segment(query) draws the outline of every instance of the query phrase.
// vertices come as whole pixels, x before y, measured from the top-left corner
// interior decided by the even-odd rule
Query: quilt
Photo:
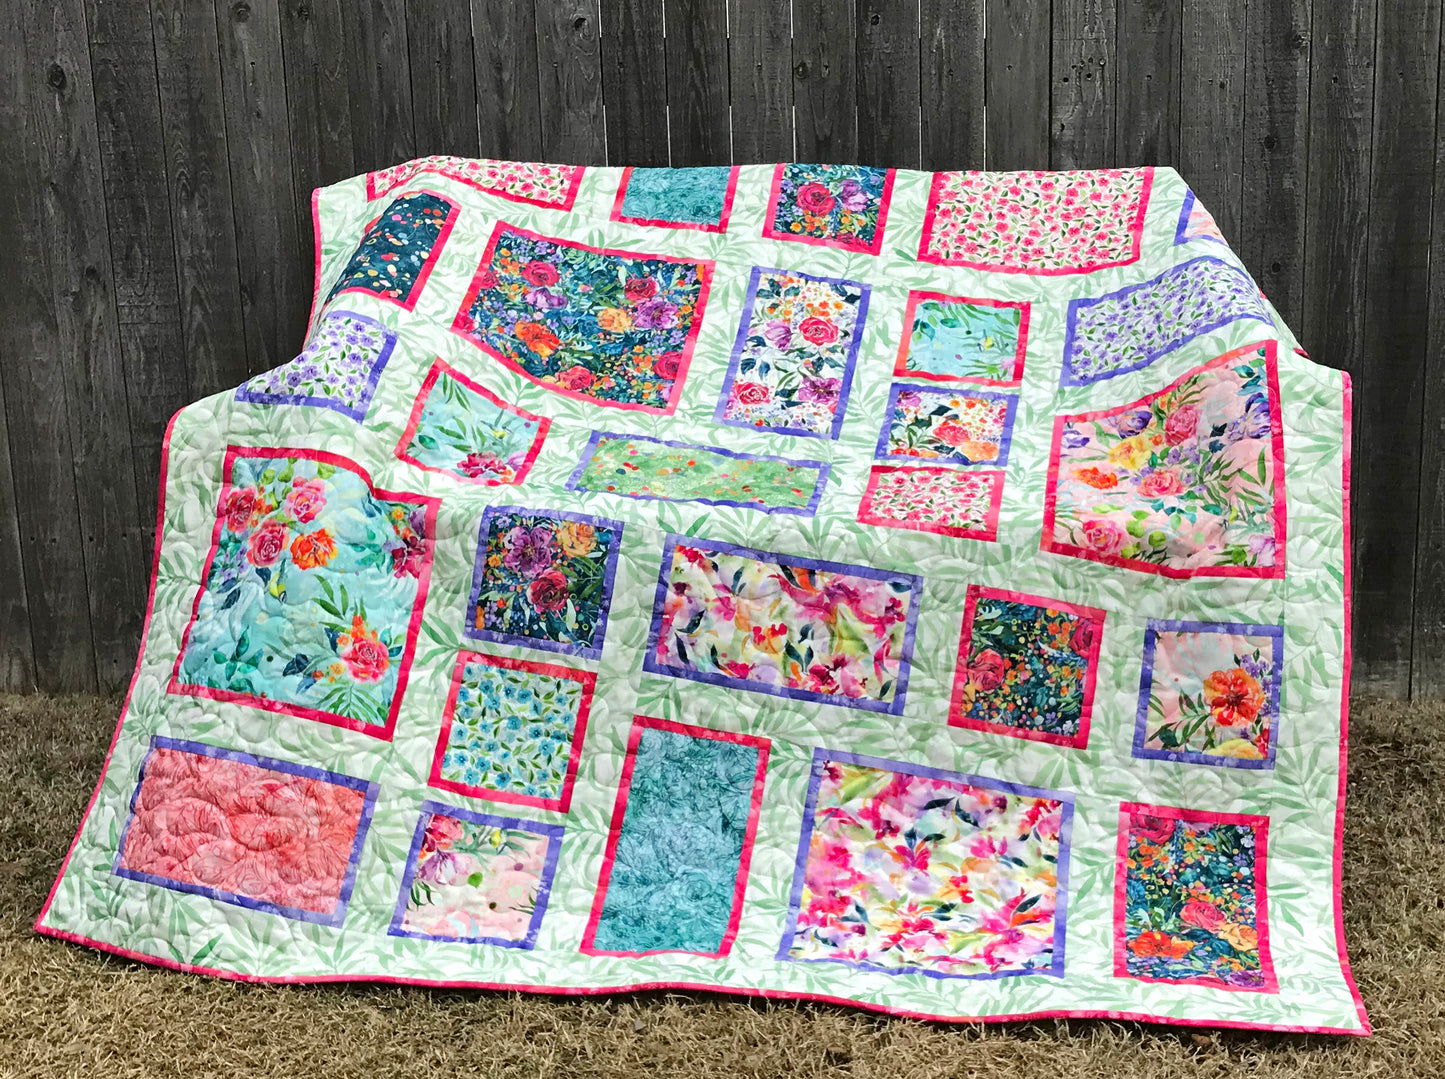
[[[1181,177],[1166,167],[1063,172],[921,172],[835,164],[626,169],[424,157],[315,192],[315,299],[296,358],[179,412],[169,426],[144,645],[102,777],[36,926],[42,933],[180,970],[254,981],[366,980],[578,993],[672,986],[823,1000],[948,1021],[1078,1015],[1359,1035],[1370,1031],[1342,941],[1339,889],[1349,671],[1349,379],[1309,360]]]

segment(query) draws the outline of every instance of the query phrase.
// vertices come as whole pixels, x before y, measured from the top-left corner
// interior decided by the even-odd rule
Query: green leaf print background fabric
[[[664,985],[830,1000],[925,1017],[1123,1016],[1177,1023],[1368,1033],[1340,934],[1339,881],[1349,637],[1348,377],[1308,360],[1179,175],[1165,167],[1057,173],[927,173],[825,164],[647,171],[426,157],[317,191],[315,303],[295,360],[179,412],[170,424],[146,639],[106,768],[37,927],[41,932],[178,969],[249,980],[382,980],[579,993]]]

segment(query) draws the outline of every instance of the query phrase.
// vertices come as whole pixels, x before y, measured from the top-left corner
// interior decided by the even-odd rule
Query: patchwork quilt
[[[1200,1025],[1368,1033],[1341,936],[1339,885],[1349,664],[1349,379],[1307,359],[1182,178],[1165,168],[1046,173],[923,172],[805,164],[679,170],[595,168],[426,157],[315,192],[316,292],[305,345],[293,361],[181,411],[170,424],[144,648],[101,780],[37,925],[41,932],[177,969],[255,981],[369,980],[583,993],[665,985],[826,1000],[939,1019],[1102,1015]]]

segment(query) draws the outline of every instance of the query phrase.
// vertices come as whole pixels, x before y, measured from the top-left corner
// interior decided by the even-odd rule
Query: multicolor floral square
[[[300,921],[335,927],[343,924],[378,792],[377,784],[307,766],[252,755],[207,744],[154,736],[142,764],[112,869],[116,876]],[[258,798],[286,807],[288,812],[269,815],[255,811]]]
[[[1152,168],[1046,172],[934,172],[919,254],[920,261],[1000,272],[1050,275],[1081,273],[1132,263],[1139,258],[1144,217],[1152,185]]]
[[[899,383],[891,385],[885,423],[874,454],[878,459],[917,458],[940,460],[956,464],[1005,466],[1008,458],[1014,417],[1018,401],[1017,395]]]
[[[791,163],[776,165],[763,235],[770,239],[791,240],[877,255],[880,250],[896,170],[856,165]]]
[[[322,316],[302,352],[286,364],[248,379],[236,391],[236,400],[259,404],[289,404],[327,408],[362,423],[383,371],[396,345],[397,335],[376,320],[350,311],[332,310]]]
[[[900,714],[904,704],[922,581],[915,575],[765,552],[714,541],[669,534],[665,546],[644,667],[648,672],[816,702]]]
[[[569,808],[596,680],[595,672],[507,657],[464,651],[458,656],[429,778],[430,786],[478,798],[566,812]]]
[[[228,448],[212,544],[168,690],[328,722],[389,740],[408,676],[431,569],[438,499],[374,489],[368,474],[353,462],[322,451]]]
[[[1266,915],[1267,817],[1206,812],[1125,802],[1121,808],[1116,873],[1115,918],[1115,975],[1145,981],[1275,993],[1278,985],[1270,954]]]
[[[400,894],[388,932],[394,936],[530,950],[534,948],[549,898],[564,833],[563,826],[481,813],[424,800],[405,869]]]
[[[913,290],[909,294],[904,321],[904,334],[895,364],[894,375],[943,382],[958,381],[998,387],[1017,387],[1021,382],[1026,354],[1030,309],[1029,302],[949,296],[941,293]]]
[[[714,419],[719,423],[811,437],[836,439],[842,426],[871,291],[860,283],[756,266],[752,271],[742,319]]]
[[[1285,528],[1283,448],[1275,341],[1234,350],[1189,372],[1159,392],[1115,409],[1056,418],[1041,549],[1170,577],[1225,576],[1267,578],[1283,576]]]
[[[638,225],[690,229],[714,233],[726,232],[740,170],[735,165],[686,168],[624,168],[610,220]]]
[[[385,195],[421,173],[436,174],[512,201],[567,211],[571,210],[585,167],[433,155],[400,164],[390,168],[367,173],[367,198],[372,199]]]
[[[857,514],[860,523],[992,542],[996,540],[1005,473],[1001,471],[961,471],[951,468],[920,466],[873,465]]]
[[[408,312],[414,309],[426,280],[437,260],[460,212],[460,206],[444,196],[430,191],[414,191],[399,196],[369,225],[356,250],[327,296],[327,301],[344,292],[361,292],[397,305]]]
[[[1063,977],[1068,866],[1073,804],[1071,795],[900,762],[819,749],[815,752],[783,941],[777,955],[778,960],[833,962],[887,974],[919,974],[936,978],[995,978],[1035,974]]]
[[[1195,194],[1191,191],[1186,191],[1177,225],[1174,242],[1176,246],[1195,239],[1211,240],[1227,247],[1227,243],[1210,211],[1199,202]]]
[[[1212,256],[1203,256],[1180,264],[1144,282],[1127,286],[1100,297],[1070,300],[1060,385],[1082,386],[1146,367],[1190,341],[1239,320],[1254,320],[1272,327],[1272,319],[1257,286],[1241,268]]]
[[[1273,768],[1278,737],[1283,651],[1283,626],[1152,620],[1147,625],[1133,751],[1135,757],[1259,769]]]
[[[970,585],[967,594],[949,715],[951,725],[1082,749],[1087,746],[1105,611],[1015,592]]]
[[[702,319],[713,262],[605,249],[548,237],[498,221],[452,329],[513,370],[552,391],[599,405],[668,414],[675,409]]]
[[[770,740],[637,716],[632,726],[598,886],[580,949],[585,955],[638,956],[674,951],[719,959],[728,954],[738,931],[752,850],[760,812]]]
[[[465,632],[466,637],[597,658],[601,651],[623,529],[621,522],[556,510],[494,505],[488,507],[482,519]]]
[[[538,455],[552,421],[504,401],[438,358],[431,368],[415,400],[410,418],[395,451],[398,458],[419,468],[445,473],[466,481],[486,485],[510,485],[522,483]]]

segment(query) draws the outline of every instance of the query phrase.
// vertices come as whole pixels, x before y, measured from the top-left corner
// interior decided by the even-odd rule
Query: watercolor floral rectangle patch
[[[987,541],[996,541],[1005,475],[1004,471],[961,471],[953,468],[874,465],[856,516],[860,523]]]
[[[587,955],[636,956],[676,952],[719,958],[727,955],[738,932],[754,838],[757,829],[770,744],[769,740],[637,716],[632,725],[601,874],[580,950]]]
[[[1021,383],[1026,354],[1031,306],[1029,302],[969,298],[915,290],[910,292],[904,319],[904,334],[895,363],[895,376],[945,382],[949,381],[968,382],[987,386],[1014,387]]]
[[[498,221],[451,329],[514,371],[553,392],[599,405],[669,414],[676,408],[703,315],[712,269],[712,262],[600,248],[546,236]]]
[[[784,936],[776,958],[782,961],[830,962],[887,974],[918,974],[934,978],[996,978],[1026,975],[1063,976],[1069,852],[1073,796],[917,765],[821,749],[815,751]]]
[[[143,761],[113,865],[117,876],[296,920],[334,927],[343,923],[378,791],[376,784],[324,770],[199,743],[155,736]]]
[[[1278,737],[1283,656],[1283,626],[1152,620],[1147,625],[1133,751],[1135,757],[1255,769],[1273,768]]]
[[[874,255],[879,254],[896,170],[844,164],[786,164],[775,166],[768,213],[763,232],[764,238],[797,241]]]
[[[302,352],[294,360],[247,380],[236,391],[236,400],[259,404],[289,404],[327,408],[359,422],[363,421],[383,371],[395,347],[398,336],[375,319],[350,311],[330,310],[321,318]]]
[[[650,672],[787,697],[897,714],[903,710],[922,582],[916,575],[765,552],[710,540],[670,535],[665,544],[644,669]]]
[[[559,825],[495,816],[424,800],[406,864],[400,894],[388,932],[394,936],[530,950],[535,946],[555,875],[564,829]]]
[[[620,522],[555,510],[493,505],[487,509],[482,520],[464,635],[472,638],[597,658],[601,653],[623,528]]]
[[[752,272],[741,323],[715,415],[716,422],[734,426],[836,440],[841,430],[870,296],[870,287],[850,281],[757,267]]]
[[[739,171],[737,165],[684,168],[624,168],[610,220],[645,226],[691,229],[714,233],[725,233],[732,207]]]
[[[1105,611],[1055,600],[970,584],[967,594],[949,717],[951,725],[1082,749],[1087,745]]]
[[[350,292],[364,293],[411,311],[415,308],[426,280],[431,273],[460,212],[460,206],[446,197],[430,191],[414,191],[398,197],[371,223],[356,250],[327,296],[328,301],[339,294]]]
[[[1115,976],[1148,981],[1246,991],[1279,992],[1271,959],[1266,914],[1267,817],[1205,812],[1124,802],[1120,813],[1115,892]]]
[[[323,721],[389,739],[407,680],[431,569],[437,499],[376,489],[360,466],[322,451],[231,447],[227,452],[211,547],[168,690]]]
[[[1004,466],[1007,462],[1018,399],[1016,395],[895,383],[890,389],[887,417],[874,454],[880,460],[919,458],[941,460],[957,464]]]

